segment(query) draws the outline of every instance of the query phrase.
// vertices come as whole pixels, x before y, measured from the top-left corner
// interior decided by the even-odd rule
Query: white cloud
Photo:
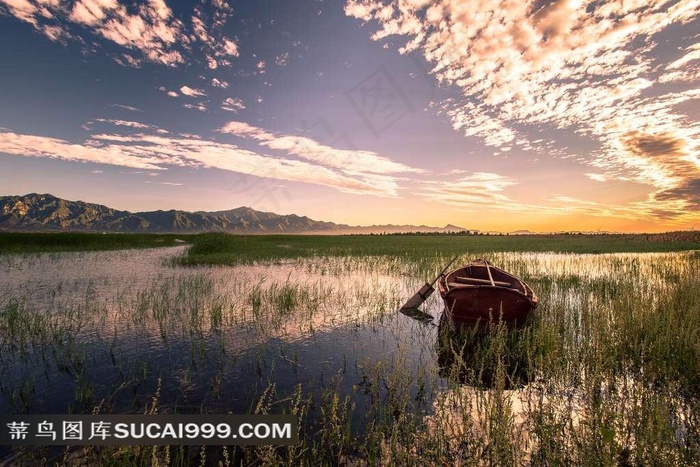
[[[261,140],[270,140],[275,138],[274,134],[266,131],[258,127],[253,126],[247,123],[238,121],[232,121],[227,123],[217,131],[224,133]]]
[[[113,126],[118,126],[141,130],[149,130],[164,134],[168,134],[169,132],[155,125],[142,123],[140,122],[115,119],[97,118],[93,121],[89,121],[81,127],[87,131],[90,131],[96,122]]]
[[[121,54],[113,59],[119,64],[126,67],[140,68],[143,64],[144,60],[136,58],[128,54]]]
[[[364,2],[348,1],[345,7],[345,11],[346,15],[351,16],[368,21],[372,19],[376,6],[374,3]]]
[[[206,96],[206,92],[200,89],[191,88],[187,86],[183,86],[180,88],[180,92],[184,95],[191,97],[201,97]]]
[[[452,181],[428,182],[423,184],[418,193],[424,197],[444,204],[475,207],[486,205],[491,207],[512,205],[513,201],[501,192],[506,188],[517,184],[513,179],[493,173],[475,172]]]
[[[187,103],[182,105],[185,108],[197,110],[203,112],[207,111],[207,107],[206,107],[205,103],[201,103],[195,104]]]
[[[401,173],[420,173],[424,171],[394,161],[370,151],[337,149],[320,143],[308,137],[289,135],[278,135],[243,122],[233,121],[228,123],[218,130],[220,132],[258,140],[260,145],[276,150],[282,151],[289,155],[293,155],[306,160],[354,173],[374,173],[378,174]]]
[[[39,157],[55,158],[72,161],[101,163],[143,169],[158,170],[162,168],[158,164],[163,162],[163,158],[149,155],[140,154],[132,148],[124,147],[105,146],[88,142],[81,144],[74,144],[60,139],[41,136],[18,134],[11,132],[0,132],[0,152],[10,154]]]
[[[235,41],[234,41],[230,39],[225,39],[223,40],[224,50],[225,54],[234,57],[238,57],[239,55],[239,51],[238,46]]]
[[[134,112],[142,112],[144,111],[140,109],[132,106],[126,105],[116,104],[112,104],[111,107],[115,107],[120,108]]]
[[[75,4],[69,19],[86,26],[92,26],[97,34],[123,47],[140,51],[146,60],[167,65],[174,65],[185,61],[178,50],[174,50],[183,27],[181,22],[173,18],[172,12],[162,0],[152,0],[148,3],[140,6],[134,14],[130,13],[125,6],[120,4],[115,0],[80,0]]]
[[[608,181],[608,177],[603,174],[595,173],[585,173],[584,175],[592,180],[600,182],[604,182]]]
[[[653,186],[661,196],[687,196],[697,174],[693,171],[678,172],[668,168],[687,162],[693,164],[694,154],[700,154],[700,123],[694,115],[683,113],[681,105],[700,98],[698,61],[700,49],[696,42],[675,53],[660,54],[657,47],[664,34],[674,34],[680,43],[697,38],[690,31],[700,16],[700,0],[670,1],[665,0],[631,1],[608,0],[589,2],[570,0],[538,1],[462,0],[410,1],[402,0],[347,0],[345,14],[371,23],[373,40],[382,40],[390,36],[402,36],[406,39],[400,53],[420,52],[431,65],[430,73],[439,81],[454,86],[463,96],[441,106],[464,135],[480,137],[488,145],[504,150],[515,145],[536,150],[551,141],[536,145],[529,135],[544,128],[573,132],[598,144],[599,148],[579,157],[582,161],[604,171],[610,177],[623,176]],[[637,150],[629,142],[629,135],[642,135],[642,141],[662,136],[677,141],[680,148],[662,163],[652,153]]]
[[[44,35],[52,41],[57,42],[64,44],[66,43],[68,39],[73,39],[73,35],[68,32],[65,28],[57,25],[46,25],[37,27]]]
[[[85,25],[94,26],[102,22],[110,12],[118,7],[118,3],[114,0],[103,1],[89,0],[79,0],[74,5],[70,15],[70,19],[78,23]]]
[[[223,89],[227,89],[229,86],[228,82],[214,78],[213,78],[211,82],[211,85],[215,87]]]
[[[165,170],[172,166],[213,168],[262,177],[307,183],[329,187],[348,193],[389,197],[397,196],[398,184],[394,178],[364,173],[355,175],[316,163],[275,157],[244,149],[235,145],[206,140],[190,135],[166,136],[154,134],[137,134],[127,135],[110,133],[96,134],[81,143],[71,143],[64,140],[42,136],[19,134],[4,130],[0,135],[0,152],[22,156],[43,157],[72,161],[108,164],[142,170]]]
[[[685,49],[687,52],[684,56],[671,63],[667,65],[666,69],[677,69],[683,67],[690,62],[700,60],[700,43],[697,43]]]
[[[115,119],[110,119],[98,118],[94,121],[105,123],[108,123],[113,125],[122,126],[140,129],[145,129],[156,128],[151,125],[146,124],[138,122],[121,120]]]
[[[181,186],[185,185],[183,183],[173,182],[154,182],[146,180],[143,182],[149,184],[154,184],[172,186]]]
[[[152,154],[164,158],[164,164],[199,166],[222,169],[256,176],[303,182],[332,187],[344,192],[360,194],[371,194],[381,196],[396,196],[397,185],[388,181],[380,186],[358,177],[353,177],[322,166],[300,161],[276,158],[240,148],[234,145],[218,143],[199,139],[181,138],[167,138],[149,135],[122,136],[105,134],[93,136],[93,140],[122,146],[126,145],[145,154]]]
[[[238,45],[235,40],[224,34],[224,27],[228,19],[231,15],[233,11],[227,3],[222,1],[216,1],[212,3],[213,8],[210,14],[205,13],[201,4],[196,7],[191,20],[193,34],[199,42],[205,58],[207,65],[210,69],[216,69],[220,66],[228,66],[232,63],[225,57],[239,57]]]
[[[37,26],[37,20],[35,16],[38,12],[38,8],[34,4],[27,0],[0,0],[0,4],[4,4],[8,9],[10,13],[19,19],[35,26]]]
[[[517,181],[513,178],[493,173],[476,172],[464,174],[458,179],[447,178],[439,181],[420,181],[414,184],[414,191],[418,196],[431,202],[459,208],[461,212],[468,212],[479,213],[485,210],[491,211],[495,210],[521,214],[556,216],[575,213],[584,215],[599,216],[610,216],[610,208],[596,205],[592,203],[584,206],[580,203],[573,205],[563,199],[553,199],[547,204],[531,204],[520,201],[508,195],[505,191],[510,187],[518,185]],[[638,218],[639,214],[633,210],[623,208],[615,210],[621,217]]]
[[[145,61],[173,66],[189,61],[199,61],[203,56],[206,64],[213,69],[219,66],[231,66],[230,58],[239,56],[236,40],[224,34],[224,27],[234,11],[225,1],[214,0],[208,9],[211,13],[205,15],[201,6],[197,6],[189,24],[177,19],[163,0],[152,0],[134,3],[115,0],[77,0],[73,2],[54,0],[0,0],[0,5],[10,14],[31,25],[51,40],[61,42],[74,39],[86,44],[93,42],[95,38],[102,38],[124,48],[112,57],[123,66],[139,67]],[[123,49],[135,52],[137,56],[123,53]],[[67,33],[70,26],[79,26],[73,30],[74,34]]]
[[[241,110],[245,109],[245,104],[241,99],[228,97],[222,102],[221,109],[232,112],[237,112]]]
[[[289,64],[289,54],[290,53],[286,52],[277,56],[276,57],[275,62],[277,66],[285,66]]]
[[[545,204],[530,204],[515,199],[505,193],[507,188],[518,185],[516,179],[493,173],[471,173],[455,180],[421,182],[416,185],[416,194],[433,202],[458,207],[463,212],[482,212],[487,209],[521,214],[554,216],[577,215],[600,217],[615,217],[635,220],[648,219],[653,213],[653,208],[647,203],[633,203],[627,206],[610,205],[561,195],[550,197]]]

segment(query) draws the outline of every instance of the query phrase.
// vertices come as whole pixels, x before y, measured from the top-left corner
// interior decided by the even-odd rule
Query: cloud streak
[[[670,225],[681,225],[698,219],[688,212],[689,205],[698,206],[700,176],[686,177],[680,182],[658,191],[648,200],[617,206],[559,195],[537,205],[524,202],[515,196],[522,184],[515,178],[491,172],[472,172],[457,170],[440,175],[440,181],[432,180],[430,174],[363,151],[339,151],[308,139],[303,145],[288,144],[289,135],[280,135],[243,122],[230,122],[220,131],[242,139],[247,143],[254,142],[264,149],[256,150],[245,149],[235,144],[204,139],[195,135],[173,134],[152,125],[131,121],[98,118],[93,121],[112,126],[113,132],[94,133],[83,142],[70,142],[62,139],[36,135],[19,134],[6,129],[0,129],[0,153],[120,166],[155,174],[173,167],[217,169],[265,178],[306,183],[333,188],[344,193],[385,197],[399,197],[402,189],[410,184],[412,194],[428,202],[459,208],[461,212],[501,211],[516,214],[555,216],[575,215],[642,220],[652,217],[663,219]],[[682,166],[672,163],[674,151],[682,151],[683,147],[677,141],[666,137],[652,139],[642,135],[630,135],[629,143],[635,150],[658,158],[670,175],[695,169],[695,161]],[[383,165],[373,166],[372,172],[358,162],[359,169],[343,158],[352,152],[358,161],[380,158]],[[267,154],[265,149],[284,152],[284,157]],[[591,172],[589,179],[611,182]]]
[[[126,110],[128,110],[134,112],[144,112],[144,111],[138,108],[132,106],[119,104],[112,104],[111,107],[120,108]]]
[[[166,170],[170,167],[195,167],[212,168],[261,177],[300,182],[329,187],[347,193],[388,197],[396,197],[398,186],[396,179],[390,176],[339,170],[332,166],[301,160],[291,160],[245,149],[235,145],[197,138],[191,135],[167,135],[142,133],[130,134],[107,133],[95,134],[81,143],[72,143],[65,140],[43,136],[20,134],[9,131],[0,131],[0,152],[19,156],[44,157],[79,162],[88,162],[113,165],[143,170]],[[120,121],[115,121],[114,126],[123,127]],[[143,129],[130,124],[128,128]],[[102,119],[105,124],[111,121]]]
[[[320,143],[308,137],[289,135],[279,135],[243,122],[230,121],[218,130],[219,132],[256,140],[262,145],[270,149],[281,151],[289,155],[293,155],[308,161],[325,165],[348,172],[361,173],[390,174],[395,173],[423,173],[421,169],[411,167],[394,161],[370,151],[337,149]]]
[[[191,88],[185,85],[180,88],[180,92],[184,95],[190,97],[201,97],[206,96],[206,92],[200,89]]]
[[[104,146],[93,141],[88,141],[82,144],[75,144],[61,139],[42,136],[19,134],[3,130],[0,134],[0,152],[24,156],[43,157],[72,161],[100,163],[141,169],[158,170],[162,169],[161,165],[165,159],[154,154],[143,154],[131,147]]]
[[[425,198],[444,204],[475,209],[492,208],[506,208],[516,203],[503,193],[504,189],[518,184],[514,179],[493,173],[483,172],[475,172],[461,177],[456,180],[436,182],[429,182],[423,183],[419,190],[419,194]]]
[[[224,110],[235,113],[241,110],[245,109],[245,104],[241,99],[228,97],[222,102],[221,109]]]
[[[520,185],[515,179],[494,173],[463,173],[457,180],[431,181],[418,183],[417,192],[419,196],[430,201],[459,208],[463,212],[501,211],[516,214],[525,214],[533,216],[583,216],[617,218],[640,221],[654,217],[664,218],[671,224],[681,225],[693,217],[685,212],[681,218],[673,212],[675,200],[662,205],[652,202],[636,202],[625,205],[615,205],[602,203],[561,195],[552,196],[543,203],[536,204],[520,201],[507,193],[508,189]]]

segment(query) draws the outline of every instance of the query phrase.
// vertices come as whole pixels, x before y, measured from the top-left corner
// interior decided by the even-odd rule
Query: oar
[[[415,294],[401,307],[400,311],[404,312],[407,310],[414,310],[421,306],[434,291],[434,285],[438,280],[456,260],[459,256],[455,256],[450,262],[438,275],[431,283],[427,283],[422,286],[420,290]]]

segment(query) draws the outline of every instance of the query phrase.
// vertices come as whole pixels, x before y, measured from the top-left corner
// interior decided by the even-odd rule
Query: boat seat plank
[[[461,289],[472,289],[477,286],[486,285],[490,286],[490,284],[468,284],[453,282],[449,282],[446,284],[448,290]],[[516,289],[506,287],[496,286],[496,288],[510,290],[522,293]]]
[[[456,276],[452,278],[456,283],[460,284],[491,285],[491,281],[489,280],[466,277]],[[512,284],[507,282],[498,281],[494,281],[494,285],[504,287],[512,288]]]

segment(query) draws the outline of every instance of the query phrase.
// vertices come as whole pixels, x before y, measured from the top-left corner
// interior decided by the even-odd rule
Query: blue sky
[[[699,91],[699,1],[496,2],[483,0],[307,1],[119,2],[115,0],[0,0],[0,85],[0,194],[46,192],[134,211],[158,209],[219,210],[241,206],[352,224],[454,224],[485,230],[591,230],[652,231],[693,228],[700,217]]]

